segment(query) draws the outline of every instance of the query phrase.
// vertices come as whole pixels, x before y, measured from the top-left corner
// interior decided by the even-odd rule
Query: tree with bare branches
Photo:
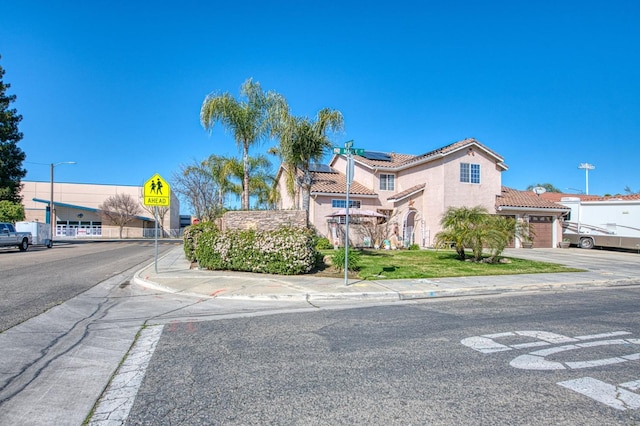
[[[101,217],[106,221],[119,227],[119,235],[122,239],[122,232],[124,227],[133,220],[141,211],[140,204],[135,198],[128,194],[117,194],[106,199],[102,204],[98,206]]]

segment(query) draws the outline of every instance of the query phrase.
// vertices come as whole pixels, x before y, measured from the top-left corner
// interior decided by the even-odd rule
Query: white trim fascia
[[[470,146],[474,146],[483,151],[490,156],[494,158],[500,162],[501,163],[503,163],[504,159],[498,155],[487,150],[487,149],[475,142],[472,142],[472,143],[462,146],[447,153],[448,154],[460,151],[461,150],[467,149],[467,151]]]
[[[425,187],[422,187],[408,194],[407,194],[400,198],[396,199],[390,197],[386,200],[394,203],[399,202],[420,192],[425,190]]]

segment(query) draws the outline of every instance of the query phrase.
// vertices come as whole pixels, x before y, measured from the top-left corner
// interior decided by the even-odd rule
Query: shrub
[[[340,271],[344,271],[345,259],[345,251],[344,246],[336,251],[331,257],[331,261],[334,267]],[[355,271],[359,269],[360,257],[360,252],[352,249],[348,251],[348,261],[347,266],[349,271]]]
[[[202,233],[206,231],[211,232],[217,232],[218,229],[214,222],[201,222],[201,223],[189,226],[184,230],[183,237],[183,248],[185,253],[185,257],[190,261],[193,262],[197,260],[196,253],[196,249],[198,244],[198,240]]]
[[[217,232],[203,232],[198,239],[195,254],[201,267],[213,270],[230,270],[289,275],[307,273],[316,265],[316,252],[314,245],[314,236],[308,229],[284,227],[275,231],[231,230],[223,233]]]
[[[324,237],[319,237],[316,239],[315,246],[316,250],[324,250],[333,249],[333,245],[328,238]]]
[[[420,246],[419,245],[414,243],[415,244],[411,244],[408,248],[408,250],[420,250]]]

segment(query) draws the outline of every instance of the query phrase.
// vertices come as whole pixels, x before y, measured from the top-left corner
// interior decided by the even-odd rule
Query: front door
[[[407,248],[414,243],[415,239],[414,234],[415,226],[415,222],[416,210],[410,210],[405,217],[403,224],[403,247]]]

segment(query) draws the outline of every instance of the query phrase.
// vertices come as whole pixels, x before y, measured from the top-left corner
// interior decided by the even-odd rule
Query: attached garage
[[[528,217],[530,225],[535,236],[534,241],[534,247],[539,248],[552,248],[557,245],[553,241],[553,228],[554,216],[544,216],[532,215]]]
[[[561,204],[550,201],[540,197],[531,191],[521,191],[503,187],[501,195],[496,197],[496,213],[501,215],[513,217],[520,221],[529,222],[534,235],[533,244],[533,248],[557,248],[562,238],[562,225],[563,217],[568,214],[569,209]],[[515,247],[521,247],[520,241],[515,241]]]

